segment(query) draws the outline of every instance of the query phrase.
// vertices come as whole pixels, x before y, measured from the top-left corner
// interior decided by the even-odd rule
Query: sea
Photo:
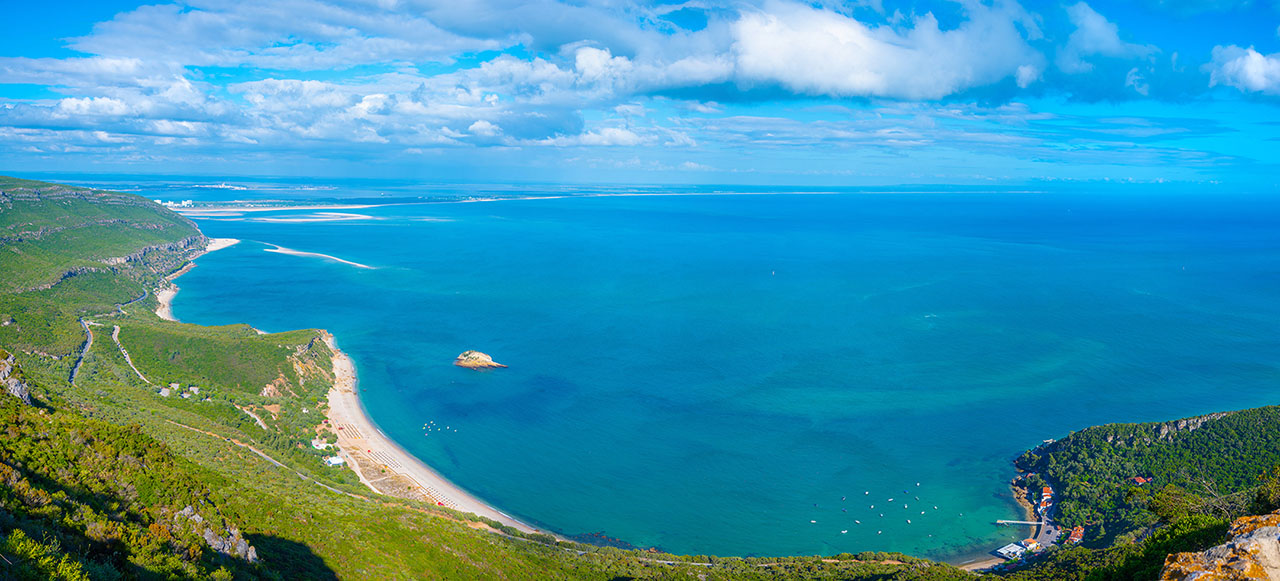
[[[180,281],[173,312],[182,321],[210,325],[244,322],[266,331],[328,328],[357,364],[362,404],[383,431],[456,484],[521,520],[566,535],[597,533],[634,545],[685,554],[753,556],[888,551],[963,563],[1029,532],[993,522],[1023,517],[1008,489],[1015,456],[1048,440],[1100,423],[1156,421],[1277,403],[1280,378],[1280,208],[1272,197],[1239,193],[1163,193],[1136,189],[1025,191],[800,190],[773,188],[609,188],[509,185],[482,187],[365,182],[114,178],[82,180],[159,199],[395,202],[374,207],[231,212],[195,218],[207,236],[242,239],[240,244],[203,256]],[[508,368],[479,372],[452,366],[455,356],[469,349],[484,351]],[[311,255],[268,252],[278,246]]]

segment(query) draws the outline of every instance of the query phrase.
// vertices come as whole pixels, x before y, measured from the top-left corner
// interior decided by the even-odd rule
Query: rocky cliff
[[[1280,511],[1273,514],[1240,518],[1230,526],[1227,543],[1196,553],[1178,553],[1167,556],[1160,580],[1171,581],[1231,581],[1280,579]]]

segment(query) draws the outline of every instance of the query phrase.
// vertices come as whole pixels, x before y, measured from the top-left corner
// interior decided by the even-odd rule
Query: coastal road
[[[69,378],[70,383],[74,385],[77,376],[83,362],[84,356],[92,346],[93,340],[93,335],[88,323],[84,318],[80,318],[80,322],[86,334],[87,339],[80,354],[77,359]]]

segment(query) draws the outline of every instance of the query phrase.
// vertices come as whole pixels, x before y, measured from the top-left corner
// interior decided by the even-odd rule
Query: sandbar
[[[314,257],[337,262],[364,269],[374,269],[375,267],[343,259],[329,255],[318,253],[299,251],[273,244],[265,243],[273,247],[265,250],[271,252],[304,257]]]
[[[448,481],[423,462],[403,449],[379,430],[365,412],[358,397],[356,372],[351,358],[337,348],[334,337],[326,332],[323,339],[333,352],[334,383],[328,395],[327,418],[338,438],[338,446],[345,460],[357,473],[363,483],[376,492],[393,493],[397,496],[422,497],[435,504],[485,517],[528,533],[543,532],[501,512]]]

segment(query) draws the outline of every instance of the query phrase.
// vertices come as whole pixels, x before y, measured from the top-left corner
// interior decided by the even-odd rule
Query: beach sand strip
[[[407,452],[380,431],[367,416],[358,398],[356,372],[350,357],[338,349],[332,335],[326,333],[323,338],[333,352],[334,385],[328,395],[328,417],[330,424],[342,429],[335,430],[341,454],[360,477],[361,481],[376,492],[397,496],[422,499],[447,507],[485,517],[528,533],[545,532],[514,519],[466,492],[441,476],[420,460]]]

